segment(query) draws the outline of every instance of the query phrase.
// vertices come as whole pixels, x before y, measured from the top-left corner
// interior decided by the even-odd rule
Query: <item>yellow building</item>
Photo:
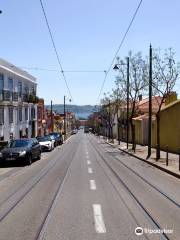
[[[163,108],[160,113],[160,148],[163,150],[167,149],[166,148],[167,145],[168,147],[169,152],[176,153],[178,153],[180,148],[180,100],[177,100],[170,103]],[[155,146],[156,146],[156,124],[153,124],[152,133],[152,145]]]

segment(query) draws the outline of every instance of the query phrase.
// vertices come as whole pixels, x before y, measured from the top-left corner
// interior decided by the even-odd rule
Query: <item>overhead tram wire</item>
[[[105,76],[101,87],[100,90],[97,100],[97,104],[98,104],[100,97],[104,88],[105,83],[108,75],[110,71],[117,56],[124,42],[129,31],[131,27],[138,12],[143,0],[140,0],[140,1],[135,11],[131,20],[125,33],[116,52],[115,53],[115,54],[111,63],[106,73],[105,72]]]
[[[103,70],[63,70],[64,73],[105,73],[105,71]],[[52,72],[50,71],[57,72],[59,71],[57,69],[53,69],[38,67],[31,67],[23,66],[19,66],[19,68],[24,69],[30,70],[41,71],[47,71]]]
[[[69,95],[71,98],[71,100],[73,100],[71,92],[69,87],[68,84],[66,77],[64,73],[60,59],[55,43],[51,30],[47,17],[42,1],[43,0],[40,0],[40,2],[43,13],[46,23],[50,36],[52,43],[57,59],[59,66],[61,70],[61,72],[63,76],[65,83],[69,93]]]

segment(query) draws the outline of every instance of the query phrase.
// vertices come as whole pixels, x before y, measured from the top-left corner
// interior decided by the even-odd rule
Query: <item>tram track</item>
[[[37,174],[37,172],[28,178],[27,181],[20,186],[12,193],[7,197],[0,203],[0,222],[2,222],[10,213],[29,193],[33,190],[36,186],[48,173],[54,169],[60,158],[59,157],[56,157],[54,161],[51,161],[46,164],[41,171]],[[61,159],[66,158],[64,157],[68,154],[66,150],[67,150],[67,146],[65,146],[65,147],[61,156]]]
[[[134,199],[137,204],[141,209],[146,217],[153,226],[154,228],[159,229],[163,229],[159,223],[157,221],[151,214],[149,211],[140,200],[136,195],[130,188],[123,179],[111,165],[103,154],[92,141],[89,137],[89,140],[93,148],[98,155],[103,161],[110,171],[111,171],[118,181],[124,188],[129,195]],[[156,191],[169,201],[169,202],[175,206],[179,209],[179,204],[172,199],[168,196],[165,195],[167,194],[163,194],[161,190],[160,192],[159,189],[154,187],[154,189],[149,182],[149,186],[150,186]],[[171,239],[167,234],[163,232],[161,235],[162,239]],[[102,164],[97,160],[98,165],[103,169],[103,171],[108,178],[109,178],[107,173],[106,172],[103,168]],[[143,177],[141,180],[148,184],[147,179],[145,182]],[[127,168],[127,170],[131,171],[131,169]],[[112,180],[111,183],[112,184],[113,184]],[[138,174],[137,177],[139,177]],[[117,159],[116,160],[117,162]]]

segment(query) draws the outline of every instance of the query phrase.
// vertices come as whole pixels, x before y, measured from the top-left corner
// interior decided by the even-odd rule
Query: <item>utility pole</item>
[[[110,99],[109,102],[109,129],[108,136],[110,140],[110,133],[111,135],[110,130],[110,126],[111,118],[110,105]]]
[[[150,44],[149,53],[149,113],[148,128],[148,153],[147,160],[151,155],[151,136],[152,120],[152,47]]]
[[[129,136],[129,57],[127,57],[127,133],[126,131],[127,137],[126,135],[127,141],[127,148],[128,150]]]
[[[66,100],[64,95],[64,140],[66,140],[66,110],[65,103],[66,105],[65,100]]]
[[[52,107],[53,109],[52,99],[51,101],[51,132],[53,132],[53,126],[54,128],[53,123],[53,114]]]
[[[117,117],[117,124],[118,138],[118,143],[120,146],[120,128],[119,130],[120,126],[119,113],[119,108],[118,106]]]

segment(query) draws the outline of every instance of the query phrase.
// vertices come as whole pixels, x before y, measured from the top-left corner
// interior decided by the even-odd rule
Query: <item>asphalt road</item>
[[[92,135],[81,132],[70,138],[67,143],[57,148],[52,153],[44,153],[41,160],[34,162],[31,166],[23,167],[10,166],[0,169],[0,240],[33,240],[37,239],[56,240],[114,240],[155,239],[180,239],[180,182],[179,180],[132,157],[128,156],[114,148],[106,144],[103,140]],[[143,235],[135,235],[135,229],[140,226],[143,231]]]

